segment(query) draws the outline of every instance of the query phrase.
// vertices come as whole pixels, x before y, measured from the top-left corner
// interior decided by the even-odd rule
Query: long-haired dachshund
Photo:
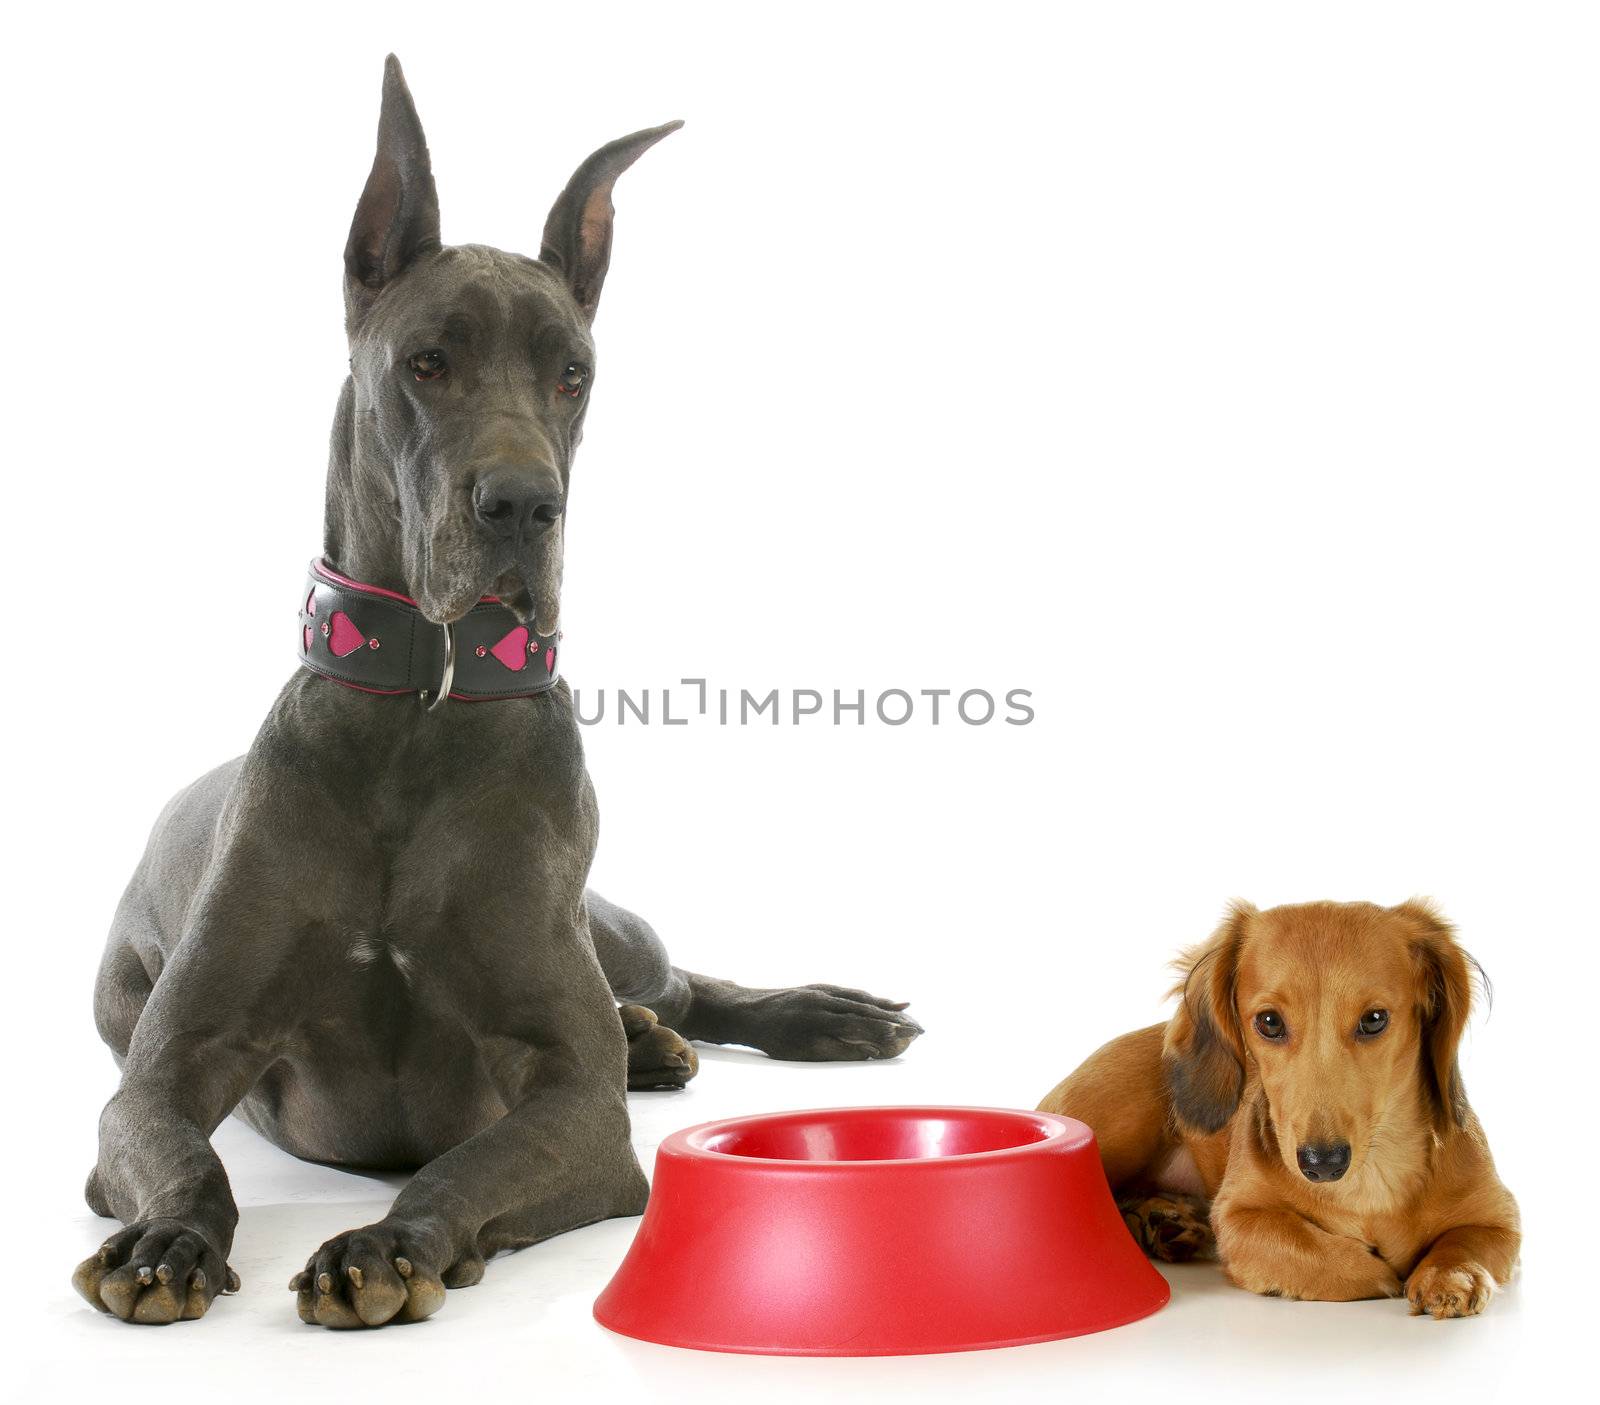
[[[1312,1301],[1407,1296],[1413,1312],[1444,1318],[1478,1314],[1514,1271],[1521,1241],[1517,1203],[1498,1179],[1485,1135],[1465,1096],[1455,1057],[1473,995],[1472,964],[1445,920],[1426,901],[1412,900],[1395,907],[1321,902],[1262,910],[1238,901],[1209,940],[1180,957],[1179,1007],[1169,1022],[1123,1035],[1096,1052],[1042,1101],[1041,1110],[1077,1117],[1094,1128],[1108,1178],[1132,1232],[1151,1256],[1170,1262],[1215,1253],[1232,1281],[1255,1292]]]

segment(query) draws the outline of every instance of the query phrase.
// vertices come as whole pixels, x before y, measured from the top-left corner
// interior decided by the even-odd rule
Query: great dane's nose
[[[474,514],[481,523],[501,537],[514,537],[549,526],[559,518],[564,508],[559,482],[547,468],[494,468],[480,477],[472,495]]]
[[[1306,1179],[1313,1182],[1329,1182],[1338,1180],[1345,1174],[1350,1164],[1351,1150],[1347,1142],[1302,1145],[1297,1150],[1297,1165]]]

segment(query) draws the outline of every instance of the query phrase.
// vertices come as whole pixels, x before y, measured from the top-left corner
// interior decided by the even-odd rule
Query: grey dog
[[[648,924],[585,889],[598,827],[570,692],[560,680],[536,694],[427,709],[413,696],[377,696],[301,668],[279,694],[248,754],[201,777],[167,804],[117,911],[95,990],[96,1026],[121,1066],[121,1084],[101,1116],[98,1161],[85,1191],[91,1209],[125,1224],[73,1278],[90,1304],[127,1322],[162,1323],[198,1316],[239,1281],[227,1262],[239,1213],[210,1135],[231,1111],[291,1154],[323,1163],[416,1172],[381,1220],[327,1240],[291,1282],[304,1321],[339,1328],[419,1320],[438,1310],[448,1289],[477,1283],[491,1255],[645,1206],[648,1186],[631,1148],[625,1089],[682,1086],[698,1067],[688,1040],[746,1044],[787,1060],[894,1057],[921,1032],[899,1003],[831,985],[757,991],[675,968]],[[619,139],[585,160],[551,209],[537,260],[482,246],[443,247],[426,141],[397,61],[387,63],[377,153],[344,253],[351,370],[338,401],[327,483],[324,560],[332,570],[412,599],[428,637],[486,607],[544,639],[558,632],[564,508],[595,362],[590,331],[610,253],[614,180],[677,122]]]

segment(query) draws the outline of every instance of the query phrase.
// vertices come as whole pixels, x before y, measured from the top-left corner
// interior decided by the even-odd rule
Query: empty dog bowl
[[[596,1320],[617,1333],[661,1344],[719,1351],[822,1356],[929,1353],[1017,1345],[1108,1329],[1150,1314],[1168,1301],[1168,1285],[1135,1245],[1113,1201],[1090,1128],[1075,1120],[1043,1113],[967,1107],[880,1107],[791,1112],[707,1123],[674,1133],[659,1146],[649,1204],[626,1258],[594,1306]]]

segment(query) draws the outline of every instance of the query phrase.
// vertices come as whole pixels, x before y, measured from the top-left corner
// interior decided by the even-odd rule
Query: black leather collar
[[[557,681],[560,633],[543,637],[524,624],[495,597],[485,597],[450,627],[430,623],[408,596],[348,579],[317,559],[311,563],[300,612],[300,663],[309,669],[346,686],[381,695],[419,694],[434,709],[445,700],[478,701],[524,697],[548,691]]]

